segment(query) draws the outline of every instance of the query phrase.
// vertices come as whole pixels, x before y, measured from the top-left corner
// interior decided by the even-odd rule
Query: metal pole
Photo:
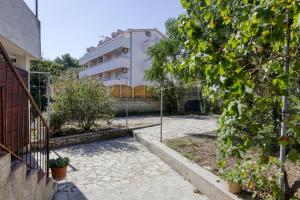
[[[36,0],[35,3],[35,7],[36,11],[35,9],[36,12],[35,12],[37,19],[38,17],[38,0]]]
[[[49,73],[48,72],[48,76],[47,89],[47,108],[48,118],[47,120],[49,128],[50,126],[50,120],[51,114],[50,101],[51,91],[50,82],[50,78],[51,74]]]
[[[160,110],[160,142],[162,142],[162,132],[163,118],[163,89],[161,86],[161,95]]]
[[[126,97],[126,128],[128,128],[128,103],[127,90],[128,90],[127,85],[127,80],[128,80],[126,77],[126,95],[125,93]]]

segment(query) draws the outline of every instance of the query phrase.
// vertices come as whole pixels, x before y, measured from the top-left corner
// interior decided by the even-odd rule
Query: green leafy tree
[[[69,70],[57,78],[53,84],[53,93],[52,91],[53,106],[52,110],[59,125],[58,127],[65,122],[78,122],[81,128],[85,130],[90,130],[95,123],[95,121],[99,119],[103,119],[109,122],[113,116],[115,112],[115,101],[111,93],[110,89],[101,84],[97,78],[90,77],[78,79],[76,70]]]
[[[31,60],[30,71],[43,72],[50,72],[51,76],[54,77],[60,75],[61,72],[66,69],[65,68],[64,65],[60,64],[60,63],[49,60],[33,60],[32,62]]]
[[[167,112],[172,113],[182,113],[184,108],[183,101],[184,93],[187,87],[183,87],[183,82],[182,78],[188,74],[192,74],[187,71],[179,71],[174,68],[170,71],[168,67],[170,65],[172,66],[180,64],[182,58],[189,54],[185,50],[184,45],[184,41],[181,36],[181,34],[178,30],[177,19],[171,18],[166,21],[165,25],[166,29],[166,34],[165,38],[161,39],[158,43],[148,49],[148,54],[151,59],[151,68],[146,71],[145,77],[147,80],[155,82],[159,84],[158,87],[164,87],[164,96],[165,100],[164,102]]]
[[[184,88],[180,87],[181,82],[171,73],[167,69],[167,65],[177,61],[176,57],[182,52],[180,52],[182,45],[181,41],[178,36],[179,36],[177,26],[176,19],[170,18],[165,22],[166,30],[166,37],[162,39],[156,44],[148,49],[148,54],[151,59],[151,68],[145,72],[145,77],[147,80],[155,82],[159,84],[157,87],[164,87],[164,97],[165,99],[164,104],[166,111],[170,113],[174,113],[181,112],[182,104],[183,89]]]
[[[35,101],[39,106],[42,111],[46,111],[47,101],[47,85],[48,79],[47,75],[43,74],[32,73],[30,77],[30,89],[31,93],[33,96]],[[65,69],[63,65],[49,60],[32,60],[30,66],[30,71],[33,72],[50,72],[52,78],[59,75],[64,69]]]
[[[262,149],[262,153],[257,157],[247,158],[255,162],[259,161],[259,165],[251,165],[247,180],[255,180],[252,184],[257,184],[260,180],[266,181],[263,187],[253,187],[257,190],[254,194],[261,195],[267,193],[267,198],[276,199],[291,199],[300,186],[300,179],[290,186],[284,167],[282,172],[284,187],[282,191],[280,185],[255,173],[263,166],[268,167],[271,171],[272,167],[284,166],[284,162],[277,166],[272,158],[278,155],[280,144],[287,148],[286,157],[296,163],[299,159],[299,149],[293,147],[300,142],[300,131],[296,124],[299,120],[299,107],[295,106],[299,100],[299,77],[300,69],[299,56],[300,22],[299,2],[290,0],[262,0],[258,1],[244,0],[181,0],[183,6],[186,10],[186,14],[182,15],[178,23],[180,32],[185,41],[184,48],[189,54],[183,58],[180,64],[169,65],[169,71],[179,70],[182,80],[194,81],[195,78],[203,78],[203,76],[194,77],[185,71],[194,72],[201,75],[205,73],[206,91],[211,96],[218,94],[223,100],[223,110],[220,120],[220,128],[219,135],[221,159],[220,165],[226,167],[226,157],[231,156],[236,157],[239,161],[243,161],[250,150],[254,148]],[[281,108],[285,103],[288,98],[291,106],[286,112],[281,112]],[[280,123],[285,123],[287,118],[287,132]],[[286,136],[280,137],[280,129],[282,129]],[[282,96],[288,97],[283,100]]]
[[[70,54],[66,53],[68,54],[60,55],[62,56],[58,57],[54,60],[56,63],[62,64],[65,68],[65,69],[74,68],[80,68],[79,61],[75,58],[73,58]]]

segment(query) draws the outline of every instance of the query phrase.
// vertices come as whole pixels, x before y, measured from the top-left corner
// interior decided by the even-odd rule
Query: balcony
[[[121,68],[130,68],[130,59],[127,57],[121,56],[111,60],[107,61],[98,65],[94,66],[83,71],[79,72],[79,77],[89,76],[99,74],[105,72],[110,71]]]
[[[94,50],[85,54],[81,59],[80,57],[79,63],[80,65],[84,65],[88,63],[88,62],[97,58],[99,58],[98,57],[113,51],[114,50],[120,48],[129,48],[130,44],[130,40],[129,36],[123,35],[116,38],[114,38],[107,42],[102,46],[98,47]]]
[[[128,79],[126,83],[126,78],[108,78],[106,79],[101,79],[101,81],[102,81],[104,85],[108,86],[121,85],[127,85],[125,84],[129,85],[129,83]]]
[[[35,58],[41,58],[40,28],[40,22],[33,13],[23,0],[1,0],[0,7],[1,18],[0,21],[0,40],[10,55],[26,55]]]

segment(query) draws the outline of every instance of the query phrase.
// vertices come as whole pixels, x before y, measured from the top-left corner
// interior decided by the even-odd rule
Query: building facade
[[[15,66],[18,73],[26,85],[27,87],[29,83],[29,76],[30,60],[35,59],[39,59],[41,55],[40,28],[40,21],[23,0],[1,0],[0,7],[0,40],[3,50],[9,55],[7,55]],[[23,139],[20,135],[21,133],[25,135],[29,133],[27,127],[17,125],[28,121],[29,116],[24,114],[20,118],[20,112],[28,113],[28,98],[24,93],[19,81],[13,71],[9,67],[2,54],[0,54],[0,133],[0,143],[4,144],[13,151],[17,151],[18,146],[20,146],[15,138]]]
[[[99,77],[103,84],[112,88],[114,97],[146,98],[150,98],[151,94],[147,88],[151,84],[144,79],[145,70],[149,69],[150,65],[150,59],[147,54],[147,49],[164,37],[162,33],[156,29],[129,29],[125,31],[119,30],[111,34],[111,37],[105,37],[105,39],[100,41],[97,47],[91,47],[87,49],[87,53],[80,59],[80,65],[86,68],[79,73],[79,77],[92,76]]]
[[[38,1],[36,1],[36,13],[33,13],[23,0],[1,0],[0,3],[0,101],[0,199],[12,200],[23,199],[50,200],[52,195],[53,183],[49,175],[48,163],[49,159],[49,142],[50,130],[37,105],[34,101],[28,88],[30,63],[31,59],[40,59],[41,55],[40,28],[40,22],[36,14]]]
[[[6,50],[8,54],[18,68],[29,71],[30,60],[35,59],[40,59],[41,55],[40,25],[40,21],[23,0],[1,0],[0,7],[0,41]]]

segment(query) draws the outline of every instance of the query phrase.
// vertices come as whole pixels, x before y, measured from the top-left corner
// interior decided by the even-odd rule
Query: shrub
[[[235,183],[241,185],[243,184],[242,170],[240,166],[239,165],[235,165],[233,168],[225,170],[222,174],[226,181],[227,180],[228,182]]]
[[[61,129],[62,125],[66,122],[65,121],[64,117],[57,112],[51,114],[50,123],[51,129],[54,131]]]
[[[101,119],[106,120],[108,123],[114,115],[115,111],[115,101],[111,94],[111,90],[103,85],[97,78],[91,77],[84,78],[78,79],[76,70],[69,70],[56,79],[53,85],[53,94],[52,98],[53,102],[53,112],[59,116],[59,122],[62,118],[66,122],[77,122],[82,129],[86,130],[90,130],[93,125],[94,125],[96,120]]]

